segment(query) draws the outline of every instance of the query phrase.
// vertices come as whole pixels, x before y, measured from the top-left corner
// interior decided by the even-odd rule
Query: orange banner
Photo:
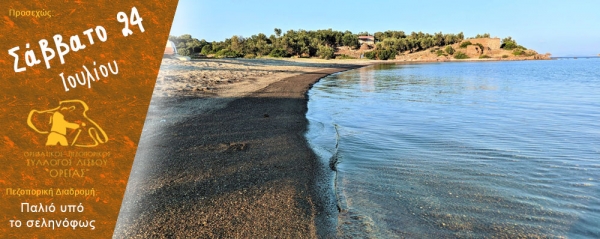
[[[0,234],[4,238],[111,238],[113,232],[136,150],[178,0],[114,1],[80,1],[59,0],[55,1],[0,1],[0,47],[0,123],[2,127],[0,133],[0,186],[1,204]]]

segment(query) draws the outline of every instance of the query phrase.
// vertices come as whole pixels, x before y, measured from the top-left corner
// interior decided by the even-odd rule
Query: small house
[[[369,45],[375,45],[375,41],[374,36],[358,36],[358,40],[360,45],[366,44]]]
[[[467,39],[463,41],[469,41],[474,45],[479,43],[480,44],[484,47],[484,50],[496,50],[500,49],[501,45],[501,42],[500,38],[478,38],[474,39]]]

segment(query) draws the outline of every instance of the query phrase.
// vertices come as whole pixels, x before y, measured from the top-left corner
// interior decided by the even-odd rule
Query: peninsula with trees
[[[520,45],[510,37],[503,38],[491,37],[489,33],[479,34],[474,37],[466,38],[462,32],[455,34],[412,32],[408,34],[402,31],[369,32],[362,32],[355,34],[349,31],[323,30],[289,30],[284,33],[278,28],[274,28],[274,34],[268,35],[260,33],[248,37],[244,37],[235,35],[222,41],[213,41],[199,40],[188,34],[168,37],[176,46],[178,55],[193,57],[234,58],[240,57],[247,58],[268,57],[285,58],[359,59],[410,61],[440,61],[463,60],[521,60],[550,59],[550,53],[540,54],[535,51]]]

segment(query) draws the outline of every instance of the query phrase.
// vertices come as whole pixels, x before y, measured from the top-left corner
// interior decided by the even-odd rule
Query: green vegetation
[[[454,48],[450,47],[452,46],[448,46],[445,48],[445,52],[449,54],[449,55],[453,55],[455,52]]]
[[[319,47],[316,54],[322,59],[326,59],[328,60],[334,58],[334,50],[332,47],[326,46],[319,46]]]
[[[342,43],[344,46],[348,46],[352,49],[356,49],[360,47],[359,44],[357,35],[351,34],[352,33],[348,31],[346,32],[345,32],[342,38]]]
[[[277,57],[319,57],[325,59],[332,59],[337,47],[346,46],[353,50],[360,47],[357,36],[370,34],[364,31],[356,35],[349,31],[335,31],[331,29],[311,31],[301,30],[290,30],[284,33],[280,28],[274,28],[274,34],[268,36],[261,33],[249,37],[235,36],[219,42],[209,42],[197,39],[188,34],[177,36],[170,36],[169,40],[173,41],[178,49],[178,54],[188,56],[197,54],[212,55],[216,57],[244,57],[248,55],[256,57],[266,56]],[[436,46],[442,47],[462,41],[464,37],[463,33],[455,34],[445,34],[441,32],[433,34],[418,32],[406,34],[402,31],[387,31],[383,32],[377,32],[373,35],[377,43],[374,53],[369,54],[375,59],[392,59],[399,53],[421,51]]]
[[[502,58],[508,58],[510,56],[506,55],[502,55]]]
[[[364,55],[367,59],[376,60],[374,59],[383,60],[394,59],[396,55],[396,52],[392,50],[372,50],[374,51],[366,52],[365,51]]]
[[[485,33],[481,35],[479,34],[478,33],[475,37],[476,39],[479,38],[490,38],[490,34],[489,33]]]
[[[274,57],[287,57],[289,56],[286,51],[285,51],[281,49],[273,49],[269,54],[269,56]]]
[[[243,55],[235,51],[228,49],[223,49],[219,51],[215,54],[215,57],[220,58],[232,58],[239,57],[243,56]]]
[[[516,56],[532,56],[536,54],[535,52],[531,51],[526,51],[526,50],[522,48],[518,48],[513,50],[512,54]]]
[[[483,59],[492,58],[490,56],[483,54],[485,55],[482,55],[478,58]]]
[[[180,55],[193,56],[200,54],[207,56],[211,55],[215,57],[238,57],[253,58],[266,56],[275,57],[318,57],[324,59],[331,59],[335,57],[335,53],[338,47],[348,47],[355,50],[360,48],[358,36],[369,35],[368,31],[355,34],[349,31],[336,31],[331,29],[323,30],[289,30],[285,32],[276,27],[270,36],[260,33],[249,37],[233,36],[222,41],[209,42],[205,40],[199,40],[188,34],[177,36],[170,36],[169,40],[174,42]],[[398,55],[417,52],[432,48],[431,52],[439,56],[446,55],[456,55],[456,50],[449,45],[461,42],[460,49],[473,44],[469,41],[462,42],[465,38],[463,33],[453,34],[413,32],[409,34],[402,31],[391,31],[377,32],[371,35],[375,38],[376,43],[373,51],[363,53],[366,58],[384,60],[393,59]],[[509,37],[502,40],[503,49],[526,49],[518,45]],[[475,38],[489,37],[489,32],[482,35],[478,34]],[[467,56],[463,53],[456,59],[462,59]],[[348,59],[350,56],[338,56],[339,59]],[[481,49],[484,47],[479,44]]]
[[[389,49],[385,50],[377,50],[377,58],[381,60],[383,60],[394,59],[396,55],[396,51],[390,50],[392,49]]]
[[[518,49],[514,49],[512,53],[513,55],[518,56],[523,55],[525,53],[522,49],[516,48]]]
[[[515,40],[511,39],[513,38],[509,36],[509,37],[503,39],[500,47],[506,50],[512,50],[516,49],[527,50],[527,48],[517,44]]]
[[[473,44],[469,41],[465,41],[461,43],[459,47],[462,48],[467,48],[468,45],[472,45]]]
[[[376,56],[376,52],[374,51],[368,51],[370,52],[365,52],[364,55],[364,57],[368,59],[373,60],[377,59]]]
[[[206,44],[208,45],[203,46],[201,52],[201,54],[206,55],[210,54],[211,50],[212,52],[212,46],[210,44]]]
[[[464,52],[458,51],[456,53],[455,51],[454,58],[457,59],[467,59],[469,58]]]

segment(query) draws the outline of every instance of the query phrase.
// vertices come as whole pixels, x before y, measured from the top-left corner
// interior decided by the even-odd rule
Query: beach
[[[327,237],[335,234],[337,210],[326,171],[307,144],[304,134],[306,130],[307,92],[311,85],[324,76],[374,63],[374,61],[275,60],[271,59],[207,59],[188,61],[164,59],[159,74],[114,234],[114,238],[264,238],[306,238]]]

